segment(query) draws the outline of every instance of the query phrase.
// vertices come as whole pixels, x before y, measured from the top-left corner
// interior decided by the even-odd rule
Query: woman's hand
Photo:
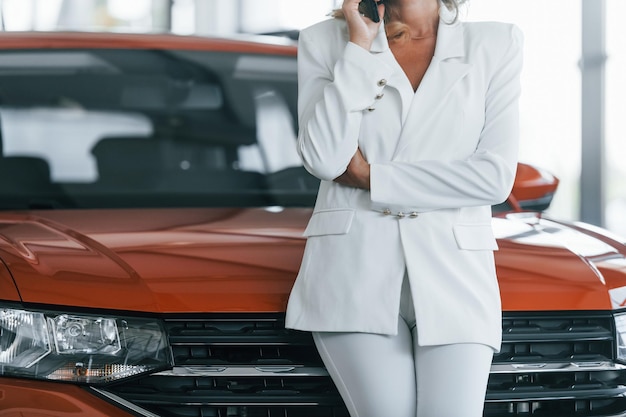
[[[379,31],[380,22],[376,23],[364,16],[363,17],[359,11],[359,6],[360,0],[344,0],[342,7],[342,11],[347,22],[349,31],[350,41],[360,46],[369,51],[373,42]],[[378,8],[380,16],[384,16],[384,10],[385,6],[379,3]]]
[[[334,180],[334,181],[343,185],[369,190],[370,188],[370,166],[361,153],[360,149],[357,149],[357,151],[351,160],[345,172]]]

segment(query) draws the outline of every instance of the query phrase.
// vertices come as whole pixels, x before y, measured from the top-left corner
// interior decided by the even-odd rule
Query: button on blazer
[[[299,43],[298,149],[306,170],[322,180],[313,213],[305,233],[307,241],[301,267],[288,301],[286,327],[314,331],[366,332],[392,335],[397,332],[402,281],[407,275],[417,318],[418,344],[429,345],[470,342],[487,344],[498,351],[501,340],[501,304],[493,257],[497,247],[491,227],[491,205],[503,202],[511,191],[516,171],[519,134],[518,103],[522,62],[522,33],[513,24],[454,21],[454,15],[442,5],[434,56],[416,92],[389,49],[383,25],[369,51],[349,42],[346,21],[331,18],[301,31]],[[347,167],[358,147],[371,165],[371,191],[358,189],[333,182]]]

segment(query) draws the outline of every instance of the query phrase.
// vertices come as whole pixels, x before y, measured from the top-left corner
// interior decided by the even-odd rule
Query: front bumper
[[[347,411],[323,366],[308,333],[285,330],[283,316],[279,314],[219,314],[164,319],[175,364],[173,369],[94,387],[48,382],[28,382],[17,379],[0,378],[0,416],[30,416],[161,417],[215,416],[250,417],[347,417]],[[504,313],[502,350],[494,357],[485,405],[484,417],[574,417],[626,417],[626,366],[614,362],[615,330],[612,312],[552,312],[512,313]]]
[[[63,383],[36,381],[8,378],[0,378],[0,417],[7,417],[128,417],[132,417],[132,415],[94,395],[79,386]]]

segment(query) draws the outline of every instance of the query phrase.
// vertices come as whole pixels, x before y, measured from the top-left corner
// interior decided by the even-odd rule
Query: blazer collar
[[[383,52],[389,48],[388,42],[384,26],[384,23],[381,23],[377,36],[374,39],[372,44],[370,48],[370,52],[374,53],[378,53]]]
[[[458,21],[451,23],[454,19],[454,13],[450,11],[442,4],[440,8],[440,22],[434,56],[418,89],[415,94],[402,93],[403,127],[394,154],[394,158],[401,156],[408,145],[429,136],[422,132],[429,129],[431,118],[441,114],[442,108],[449,94],[458,82],[468,74],[471,64],[464,62],[465,51],[464,26]],[[412,88],[408,92],[412,93]]]
[[[464,35],[463,28],[458,19],[454,21],[455,17],[455,13],[447,9],[447,8],[444,4],[440,4],[439,15],[440,13],[440,18],[437,35],[437,42],[435,48],[434,58],[440,60],[456,57],[461,57],[465,55]]]

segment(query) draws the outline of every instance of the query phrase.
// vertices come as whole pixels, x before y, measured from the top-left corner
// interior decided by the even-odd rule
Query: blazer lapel
[[[384,23],[381,23],[377,36],[374,39],[370,48],[370,52],[375,53],[380,53],[385,51],[389,49],[388,43],[384,26]]]
[[[411,142],[428,135],[422,135],[422,130],[427,128],[429,119],[443,111],[440,107],[444,104],[445,100],[456,84],[461,79],[468,73],[471,65],[464,62],[463,57],[465,56],[463,26],[458,22],[452,24],[448,23],[454,18],[445,6],[441,5],[440,19],[434,56],[413,98],[404,120],[403,128],[394,153],[394,158],[401,154],[407,145]]]

